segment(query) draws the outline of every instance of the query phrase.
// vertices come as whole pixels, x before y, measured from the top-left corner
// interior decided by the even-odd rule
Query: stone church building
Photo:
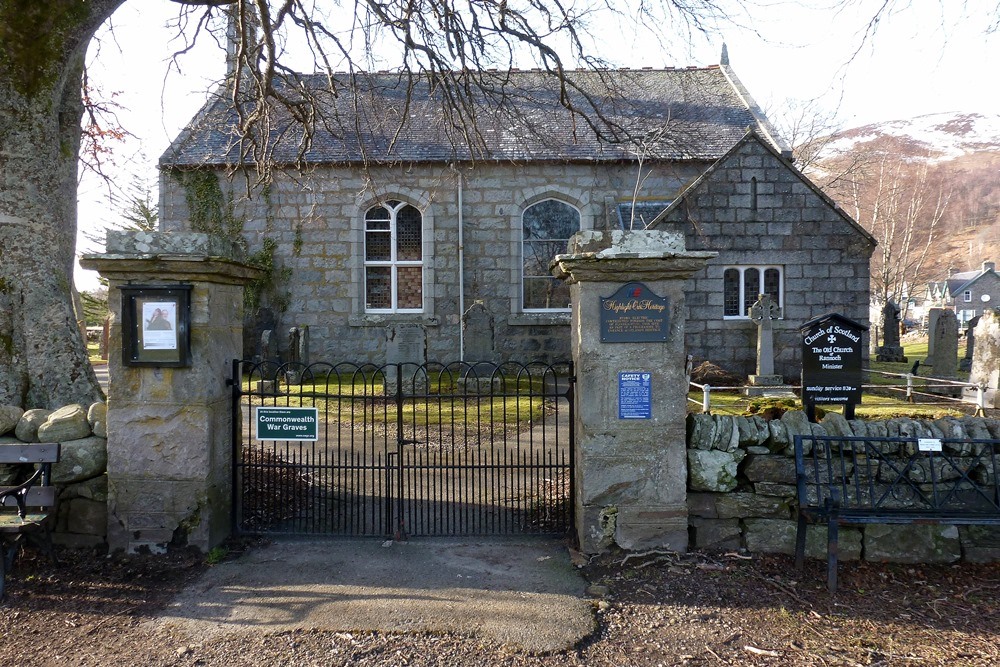
[[[548,264],[577,230],[660,228],[684,231],[688,249],[717,251],[719,255],[687,282],[687,352],[743,375],[754,371],[756,330],[746,311],[760,293],[770,293],[783,310],[775,326],[775,371],[793,380],[799,374],[799,325],[830,310],[867,324],[869,293],[869,258],[876,242],[794,167],[790,153],[726,62],[713,67],[571,72],[565,94],[592,112],[585,117],[560,110],[552,80],[530,71],[476,73],[497,96],[484,93],[461,113],[476,120],[474,131],[461,130],[459,112],[445,117],[434,98],[442,88],[411,87],[397,74],[369,74],[355,81],[354,91],[330,97],[308,145],[278,113],[272,126],[273,158],[278,167],[267,187],[255,187],[237,167],[246,151],[233,130],[239,119],[223,89],[212,97],[160,158],[161,230],[224,231],[244,238],[248,251],[272,266],[268,284],[256,287],[252,330],[272,329],[280,346],[289,327],[309,327],[310,361],[385,361],[387,339],[398,324],[418,325],[429,361],[562,361],[569,357],[569,291],[549,274]],[[476,332],[462,328],[469,312],[476,312]]]

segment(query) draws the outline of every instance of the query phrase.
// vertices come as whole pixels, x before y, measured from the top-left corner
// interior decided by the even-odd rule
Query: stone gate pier
[[[686,252],[683,234],[654,230],[634,231],[582,231],[571,239],[567,254],[557,256],[549,267],[554,275],[570,283],[572,352],[577,377],[575,431],[575,492],[576,528],[581,550],[592,554],[616,544],[625,549],[664,548],[684,552],[688,542],[686,433],[685,428],[687,388],[685,340],[685,279],[704,265],[716,252]]]
[[[229,386],[232,359],[242,356],[242,310],[244,285],[263,274],[261,270],[245,264],[233,242],[200,233],[109,232],[105,254],[84,256],[80,265],[97,271],[109,281],[109,306],[111,313],[107,425],[108,471],[108,544],[113,549],[163,551],[168,544],[190,544],[206,551],[230,535],[232,429]],[[130,300],[128,293],[141,295]]]

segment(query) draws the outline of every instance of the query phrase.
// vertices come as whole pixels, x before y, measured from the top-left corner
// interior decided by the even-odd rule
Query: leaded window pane
[[[741,301],[740,298],[740,274],[738,270],[733,268],[725,269],[724,276],[724,316],[738,316],[741,314],[739,310]]]
[[[416,266],[402,266],[397,268],[397,307],[401,309],[422,309],[422,267]]]
[[[781,304],[780,295],[780,271],[775,268],[769,268],[764,270],[764,293],[772,297],[773,302],[777,304]]]
[[[391,238],[389,232],[366,232],[365,257],[366,261],[391,261]]]
[[[418,261],[422,259],[422,221],[420,213],[416,208],[407,205],[398,212],[396,219],[397,243],[397,259],[401,261]]]
[[[366,221],[383,221],[388,222],[390,218],[389,210],[379,205],[368,210],[365,217]]]
[[[744,269],[743,283],[744,287],[742,298],[743,305],[740,315],[747,315],[749,309],[756,301],[759,295],[761,287],[760,278],[760,271],[755,268]]]
[[[391,267],[366,267],[366,282],[365,286],[366,296],[366,307],[370,309],[387,309],[391,307]]]

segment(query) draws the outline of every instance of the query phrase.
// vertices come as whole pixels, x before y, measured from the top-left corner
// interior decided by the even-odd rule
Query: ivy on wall
[[[290,299],[289,294],[283,287],[291,277],[291,269],[278,266],[276,259],[277,240],[263,234],[260,249],[252,253],[244,235],[245,219],[236,215],[233,197],[223,191],[218,174],[211,170],[173,170],[172,175],[184,191],[192,231],[216,235],[232,240],[246,252],[249,263],[264,270],[264,275],[248,284],[244,290],[244,308],[248,315],[255,314],[265,303],[280,313],[288,309]],[[266,205],[267,227],[270,228],[271,210],[270,191],[266,189],[260,194]]]

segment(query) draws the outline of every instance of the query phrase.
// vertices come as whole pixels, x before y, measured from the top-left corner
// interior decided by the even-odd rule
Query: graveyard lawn
[[[604,667],[674,665],[916,665],[983,666],[1000,664],[1000,565],[921,566],[843,563],[840,592],[833,598],[825,590],[824,562],[811,561],[800,575],[786,556],[749,557],[739,554],[616,553],[578,563],[590,584],[596,622],[596,631],[573,650],[537,657],[470,638],[441,634],[384,634],[306,630],[274,634],[254,628],[216,639],[192,640],[149,629],[148,621],[208,566],[203,556],[184,551],[164,557],[106,555],[85,551],[63,551],[58,568],[29,551],[11,578],[8,598],[0,607],[0,648],[6,665],[258,665],[563,666]],[[230,558],[253,545],[230,545]]]

